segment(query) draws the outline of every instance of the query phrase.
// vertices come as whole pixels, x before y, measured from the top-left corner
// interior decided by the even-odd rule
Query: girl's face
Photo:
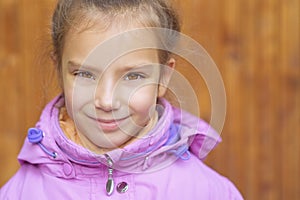
[[[159,67],[158,51],[153,49],[147,49],[130,52],[120,57],[116,57],[114,61],[107,66],[103,62],[111,51],[107,49],[97,50],[97,46],[108,39],[113,35],[121,33],[126,30],[114,29],[111,28],[102,32],[98,32],[89,30],[81,32],[75,32],[69,31],[66,38],[62,57],[62,76],[66,107],[69,115],[75,123],[77,132],[81,139],[89,142],[99,148],[111,149],[122,146],[134,136],[138,136],[154,117],[157,97],[163,96],[165,92],[165,87],[159,86],[160,80],[168,80],[171,73],[161,73],[161,67]],[[128,44],[135,41],[125,41],[117,45],[112,44],[108,48],[118,49],[124,44]],[[172,67],[175,63],[171,61],[169,64]]]

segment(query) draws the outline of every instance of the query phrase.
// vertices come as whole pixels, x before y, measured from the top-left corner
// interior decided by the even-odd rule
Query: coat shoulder
[[[165,168],[154,173],[148,174],[143,174],[136,177],[137,181],[144,184],[139,184],[146,187],[144,192],[146,192],[147,188],[153,188],[156,192],[156,199],[211,199],[238,200],[243,199],[241,195],[232,182],[209,167],[195,156],[193,154],[189,160],[183,160],[179,159],[171,165]],[[136,187],[140,187],[138,184]],[[143,188],[140,190],[143,191]]]
[[[195,193],[196,196],[203,197],[210,199],[238,200],[243,199],[240,193],[232,182],[227,178],[220,174],[200,160],[193,154],[190,159],[186,161],[184,160],[180,160],[174,165],[175,171],[173,172],[173,176],[180,173],[178,180],[178,184],[184,185],[184,189],[186,193]]]

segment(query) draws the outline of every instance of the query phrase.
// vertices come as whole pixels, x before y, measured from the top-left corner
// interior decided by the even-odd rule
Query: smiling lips
[[[119,129],[120,123],[126,119],[127,117],[119,119],[105,120],[107,119],[94,119],[97,123],[98,124],[102,131],[107,132],[111,132],[116,130]]]

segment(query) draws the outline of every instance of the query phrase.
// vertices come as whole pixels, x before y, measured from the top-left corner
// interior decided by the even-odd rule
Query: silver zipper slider
[[[113,163],[111,159],[108,155],[105,155],[107,160],[108,168],[108,179],[106,183],[106,191],[108,196],[109,196],[113,193],[114,189],[113,171]]]

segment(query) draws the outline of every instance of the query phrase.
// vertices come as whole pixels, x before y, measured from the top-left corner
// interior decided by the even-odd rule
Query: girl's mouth
[[[120,128],[120,124],[129,117],[124,117],[126,118],[114,119],[94,119],[103,132],[110,132],[118,130]]]

